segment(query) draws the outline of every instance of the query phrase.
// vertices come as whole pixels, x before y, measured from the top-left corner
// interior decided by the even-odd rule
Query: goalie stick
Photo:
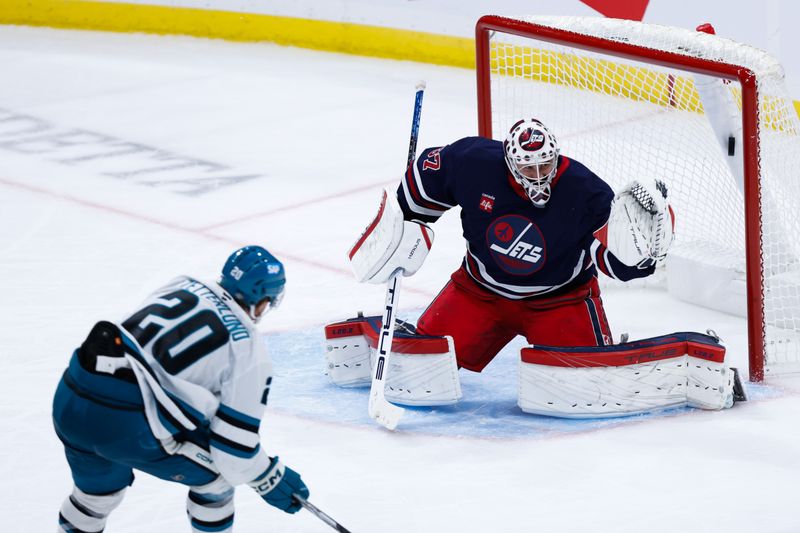
[[[309,502],[304,498],[296,494],[292,494],[293,499],[300,503],[304,508],[316,516],[322,521],[338,532],[343,533],[350,533],[350,531],[340,524],[334,519]]]
[[[369,416],[388,429],[392,430],[396,428],[404,412],[403,409],[389,402],[385,397],[386,372],[388,368],[395,326],[395,311],[399,298],[400,281],[403,273],[402,269],[398,269],[388,278],[384,310],[382,316],[382,326],[377,349],[377,358],[371,382],[368,410]],[[420,81],[416,87],[416,91],[407,163],[408,168],[415,163],[422,101],[426,82]]]

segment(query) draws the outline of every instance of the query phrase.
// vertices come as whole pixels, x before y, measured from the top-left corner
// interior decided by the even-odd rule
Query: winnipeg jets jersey
[[[557,174],[551,185],[551,198],[544,207],[535,207],[522,188],[512,177],[506,165],[501,142],[480,137],[467,137],[447,146],[424,149],[414,165],[409,167],[397,193],[405,218],[434,222],[448,209],[460,205],[463,232],[467,248],[462,266],[477,283],[495,293],[511,299],[555,296],[584,284],[597,274],[596,267],[610,276],[624,281],[653,274],[654,266],[642,269],[626,266],[610,253],[597,237],[608,221],[613,193],[608,185],[585,166],[576,160],[560,155]]]
[[[272,367],[264,341],[249,318],[227,292],[214,283],[205,283],[183,276],[175,279],[149,296],[138,311],[121,324],[138,342],[141,347],[171,375],[198,385],[212,393],[219,400],[219,407],[210,422],[210,452],[217,469],[233,485],[251,481],[263,473],[269,465],[269,457],[260,449],[259,428],[272,378]]]

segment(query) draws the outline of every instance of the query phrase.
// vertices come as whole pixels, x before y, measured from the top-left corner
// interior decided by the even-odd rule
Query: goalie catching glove
[[[431,247],[433,240],[433,231],[424,223],[404,220],[402,211],[394,194],[390,194],[384,190],[378,214],[351,249],[348,254],[356,279],[360,282],[385,283],[396,269],[402,269],[404,276],[411,276],[421,267]]]
[[[644,268],[664,259],[673,240],[674,214],[668,202],[668,191],[664,182],[659,180],[637,180],[628,184],[613,200],[608,223],[607,249],[626,265]]]

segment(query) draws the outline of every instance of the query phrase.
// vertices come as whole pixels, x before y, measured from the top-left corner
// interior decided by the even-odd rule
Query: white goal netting
[[[723,82],[722,78],[698,77],[687,70],[656,65],[652,59],[619,59],[611,46],[607,52],[590,52],[568,44],[546,42],[534,36],[520,37],[500,30],[492,33],[489,42],[492,136],[501,139],[516,120],[528,116],[540,119],[556,134],[564,154],[582,161],[617,190],[637,177],[657,177],[667,181],[676,215],[675,241],[666,267],[659,276],[673,294],[684,300],[744,316],[755,308],[747,305],[746,288],[745,186],[742,175],[742,89],[737,81]],[[765,52],[712,34],[622,20],[572,17],[526,17],[519,20],[599,38],[747,68],[754,73],[759,97],[757,123],[760,196],[760,254],[753,265],[764,273],[758,296],[764,303],[763,330],[766,373],[800,370],[800,244],[795,236],[800,234],[800,122],[791,97],[786,93],[781,65]],[[716,127],[712,127],[709,95],[714,95],[718,106]]]

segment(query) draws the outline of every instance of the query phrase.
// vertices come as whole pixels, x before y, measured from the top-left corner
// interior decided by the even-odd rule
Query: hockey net
[[[539,118],[557,135],[563,153],[584,163],[617,190],[635,178],[657,177],[668,182],[671,202],[677,214],[674,243],[666,266],[658,275],[672,294],[687,301],[747,317],[751,380],[760,381],[764,375],[800,371],[800,211],[796,204],[800,194],[800,120],[785,87],[781,65],[763,51],[715,35],[624,20],[571,17],[535,17],[516,19],[488,16],[479,21],[476,30],[480,135],[501,139],[516,120],[526,117]],[[727,102],[722,108],[731,124],[731,132],[713,127],[703,105],[711,109],[702,85],[714,86]]]

